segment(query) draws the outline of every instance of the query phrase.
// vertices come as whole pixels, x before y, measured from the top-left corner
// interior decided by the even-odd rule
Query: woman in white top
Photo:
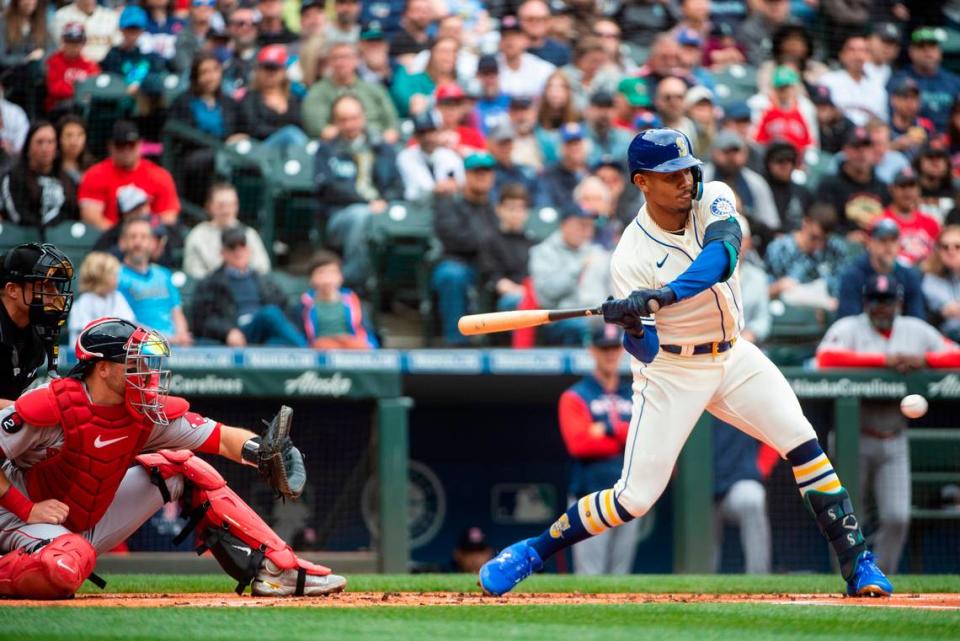
[[[79,290],[81,294],[75,301],[70,311],[68,324],[71,349],[75,346],[78,335],[88,323],[102,317],[108,316],[136,322],[134,314],[126,299],[117,290],[118,277],[120,266],[119,260],[112,255],[104,252],[90,252],[81,264],[79,276]]]

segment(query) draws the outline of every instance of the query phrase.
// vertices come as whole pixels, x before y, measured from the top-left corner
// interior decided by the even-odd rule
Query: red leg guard
[[[0,596],[35,599],[61,599],[71,597],[93,570],[96,560],[95,550],[89,542],[78,534],[65,534],[59,536],[43,547],[31,553],[21,549],[13,551],[0,558]]]
[[[254,549],[262,549],[265,556],[281,569],[303,568],[307,574],[322,576],[332,573],[329,568],[299,559],[290,547],[264,522],[262,518],[228,487],[219,472],[205,461],[187,450],[176,451],[162,450],[156,453],[136,456],[138,462],[149,470],[157,470],[164,479],[181,473],[194,485],[193,508],[204,505],[208,506],[198,528],[201,535],[208,526],[222,528]]]

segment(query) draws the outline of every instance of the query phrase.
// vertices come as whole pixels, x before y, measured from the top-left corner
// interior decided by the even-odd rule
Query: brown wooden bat
[[[598,306],[594,308],[587,308],[556,310],[523,310],[486,313],[463,316],[458,320],[458,329],[464,335],[476,335],[509,331],[543,325],[556,321],[579,317],[602,316],[602,307]],[[656,313],[659,309],[659,304],[651,299],[648,303],[649,313]]]
[[[603,316],[601,307],[590,308],[555,310],[524,310],[486,313],[463,316],[458,320],[458,328],[463,335],[476,335],[507,331],[538,326],[561,320],[580,317]]]

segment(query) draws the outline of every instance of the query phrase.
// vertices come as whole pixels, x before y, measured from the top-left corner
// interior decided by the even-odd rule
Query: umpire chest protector
[[[60,425],[65,439],[62,449],[29,469],[24,474],[27,492],[34,502],[55,498],[69,506],[69,514],[64,525],[74,532],[85,532],[98,522],[112,501],[124,476],[152,432],[154,424],[146,417],[132,413],[124,404],[113,406],[92,404],[82,383],[72,377],[53,380],[49,386],[29,392],[16,401],[16,411],[28,425],[40,428]],[[171,420],[181,416],[190,408],[186,400],[168,397],[166,412]]]

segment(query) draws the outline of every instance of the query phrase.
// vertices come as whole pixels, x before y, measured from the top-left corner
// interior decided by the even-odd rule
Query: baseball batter
[[[633,411],[627,438],[624,466],[617,484],[581,498],[543,534],[509,546],[480,570],[480,586],[488,593],[501,595],[542,566],[544,560],[562,549],[644,515],[664,491],[683,445],[704,410],[771,446],[790,462],[803,499],[836,554],[849,595],[887,596],[894,590],[868,551],[849,498],[784,376],[752,343],[737,340],[742,324],[742,302],[736,267],[742,243],[733,191],[721,182],[702,183],[699,160],[692,156],[687,136],[672,129],[650,129],[636,136],[627,150],[632,182],[644,193],[647,202],[624,232],[611,260],[611,270],[616,298],[603,304],[604,320],[625,327],[624,347],[633,357]]]
[[[261,439],[249,430],[227,426],[189,411],[186,400],[166,395],[164,364],[170,348],[161,335],[118,318],[95,320],[80,333],[76,349],[79,362],[69,375],[26,393],[0,415],[0,488],[0,597],[46,599],[70,597],[92,573],[98,555],[120,544],[167,502],[179,500],[187,483],[192,484],[191,522],[222,567],[238,581],[238,593],[252,582],[252,593],[265,596],[314,595],[341,591],[347,582],[326,568],[300,560],[263,520],[230,489],[217,471],[193,452],[217,454],[238,462],[256,463]],[[283,452],[284,465],[292,472],[303,471],[301,453],[290,445]]]

